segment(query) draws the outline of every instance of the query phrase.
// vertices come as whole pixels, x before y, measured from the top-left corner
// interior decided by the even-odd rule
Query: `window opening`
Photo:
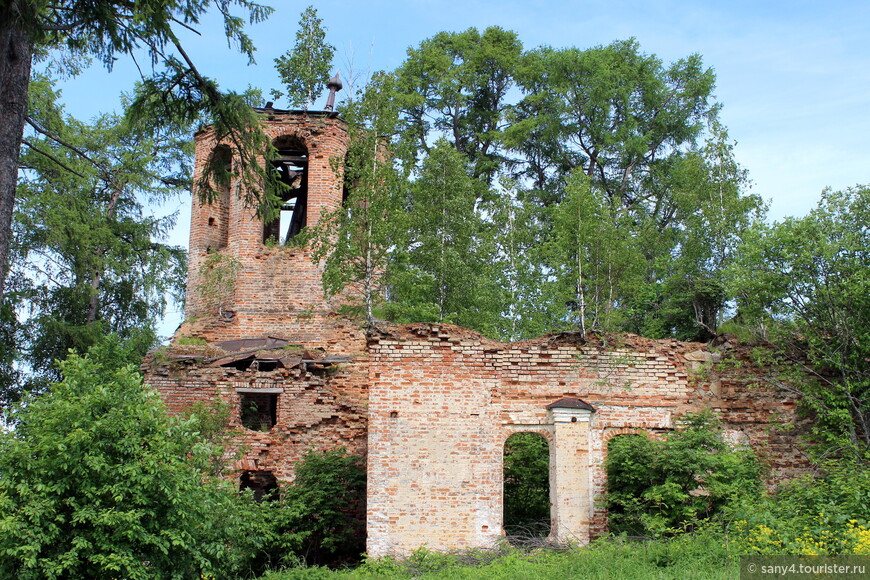
[[[278,486],[277,480],[271,471],[255,470],[243,471],[240,480],[240,491],[252,490],[254,501],[274,501],[279,499]]]
[[[512,435],[506,440],[504,447],[503,490],[503,502],[504,529],[508,540],[515,544],[524,544],[534,539],[549,536],[551,526],[549,444],[546,438],[539,433],[519,432]]]
[[[277,192],[278,216],[264,225],[263,243],[273,243],[284,245],[300,233],[307,223],[308,181],[308,152],[301,140],[294,136],[283,136],[276,139],[273,144],[277,150],[277,156],[269,162],[277,175],[281,186]]]
[[[277,403],[278,395],[271,393],[240,393],[241,411],[241,422],[244,428],[255,431],[268,431],[276,424],[277,414]]]
[[[205,170],[209,172],[210,184],[214,192],[209,202],[213,214],[208,219],[208,226],[212,231],[206,234],[209,238],[207,246],[215,251],[225,248],[228,243],[228,215],[233,161],[231,148],[226,145],[219,145],[214,148],[208,161],[208,166]]]

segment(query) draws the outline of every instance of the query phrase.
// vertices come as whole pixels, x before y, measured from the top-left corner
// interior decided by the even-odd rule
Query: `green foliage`
[[[620,538],[603,537],[584,548],[557,551],[537,550],[527,552],[503,547],[487,550],[471,550],[442,555],[422,548],[405,559],[385,558],[367,560],[356,570],[330,572],[321,568],[299,568],[265,575],[263,580],[328,579],[395,578],[508,580],[534,578],[585,578],[604,580],[615,578],[631,580],[667,579],[682,580],[686,578],[724,580],[734,578],[739,574],[738,560],[729,548],[728,537],[711,530],[698,533],[686,534],[671,539],[642,542],[633,542]]]
[[[112,337],[92,347],[86,358],[73,354],[60,366],[65,379],[41,396],[32,398],[14,411],[15,431],[3,432],[0,448],[0,576],[8,578],[164,578],[225,577],[239,570],[258,540],[246,522],[251,521],[252,507],[227,488],[227,484],[206,474],[214,449],[198,435],[196,420],[168,419],[158,394],[144,387],[134,365],[124,364],[124,348]]]
[[[232,407],[221,398],[216,397],[208,402],[197,401],[181,414],[184,420],[189,422],[199,441],[206,445],[207,452],[202,455],[207,463],[199,465],[213,476],[227,476],[227,465],[226,450],[230,445],[233,437],[240,434],[230,428],[230,420],[232,413]]]
[[[693,529],[699,523],[717,514],[731,501],[746,494],[757,494],[760,490],[761,469],[751,449],[732,449],[723,439],[719,422],[710,412],[684,415],[681,428],[660,440],[650,439],[641,434],[618,436],[610,440],[605,468],[607,473],[608,489],[606,497],[610,528],[612,532],[656,537]]]
[[[654,55],[644,54],[634,39],[584,50],[540,48],[525,52],[514,33],[491,27],[484,32],[440,33],[412,49],[389,83],[382,76],[378,90],[398,113],[397,134],[390,133],[395,163],[408,173],[407,222],[397,228],[410,234],[389,250],[385,316],[398,321],[450,321],[494,337],[513,340],[565,329],[637,332],[655,338],[710,339],[729,303],[722,274],[744,229],[765,210],[758,196],[745,195],[746,173],[735,163],[727,133],[716,119],[718,108],[712,96],[715,77],[696,54],[666,66]],[[450,245],[468,259],[453,261],[435,251],[446,228]],[[507,94],[518,88],[521,100],[510,105]],[[476,273],[474,285],[465,276]]]
[[[525,54],[517,77],[527,95],[514,111],[508,141],[530,158],[527,172],[536,178],[536,186],[551,194],[547,181],[562,179],[572,168],[581,168],[611,200],[646,213],[655,213],[655,198],[650,198],[650,178],[656,166],[667,161],[668,155],[693,142],[702,133],[704,119],[710,112],[715,76],[711,69],[704,69],[700,55],[692,55],[665,67],[657,57],[642,53],[636,39],[631,39],[585,50],[540,48]]]
[[[442,139],[433,148],[423,163],[419,178],[412,183],[405,236],[394,256],[389,275],[391,301],[385,306],[389,317],[400,322],[423,321],[447,322],[487,332],[495,325],[498,288],[494,282],[491,239],[476,208],[476,184],[468,174],[466,158]]]
[[[625,216],[614,212],[611,204],[582,172],[574,171],[567,179],[564,197],[560,203],[551,207],[548,214],[552,230],[539,248],[539,255],[550,274],[542,286],[551,308],[551,325],[556,328],[578,328],[583,332],[594,329],[612,330],[620,328],[619,315],[615,307],[617,297],[625,295],[642,283],[644,257],[641,252],[640,239],[623,235],[629,224]]]
[[[312,239],[315,259],[325,260],[323,279],[324,289],[331,295],[338,295],[348,287],[359,291],[368,325],[374,324],[374,310],[382,303],[385,290],[385,275],[391,254],[406,221],[403,203],[407,196],[407,182],[392,163],[387,136],[395,133],[397,120],[394,103],[387,98],[389,77],[376,75],[362,94],[347,103],[343,115],[348,124],[350,143],[343,169],[343,177],[348,196],[341,208],[321,216],[318,228],[313,228]]]
[[[18,320],[14,305],[19,301],[16,292],[7,291],[0,300],[0,423],[7,419],[6,414],[12,404],[17,403],[24,394],[24,386],[20,371],[17,364],[24,343],[24,329]],[[17,285],[15,277],[8,277],[7,282],[7,289]]]
[[[731,533],[744,553],[828,555],[851,554],[870,554],[870,472],[862,465],[853,461],[838,461],[824,463],[821,475],[808,476],[785,483],[774,494],[758,498],[748,498],[729,509],[729,515],[732,520]]]
[[[6,102],[20,105],[11,110],[0,136],[0,144],[6,156],[0,165],[6,169],[0,175],[0,194],[2,213],[0,223],[0,292],[3,286],[9,254],[12,209],[14,204],[17,176],[15,171],[25,123],[31,124],[25,106],[29,90],[26,77],[31,73],[30,63],[34,54],[43,55],[53,49],[64,50],[70,59],[97,57],[110,71],[118,55],[133,56],[143,48],[148,54],[154,67],[159,63],[165,66],[143,81],[134,104],[128,111],[136,123],[151,127],[155,118],[169,124],[188,125],[202,115],[211,118],[219,129],[235,129],[232,139],[238,150],[244,176],[266,176],[255,161],[259,147],[267,142],[249,106],[235,95],[221,93],[214,82],[201,76],[179,40],[178,27],[191,28],[212,8],[220,14],[225,36],[253,61],[253,44],[244,31],[245,20],[233,13],[237,7],[248,13],[250,23],[264,20],[273,10],[249,0],[157,0],[129,5],[100,0],[92,2],[64,1],[59,2],[10,0],[0,7],[3,36],[13,41],[15,49],[4,52],[0,73],[0,85],[7,87]],[[82,69],[74,65],[63,72],[68,74]]]
[[[305,111],[312,104],[317,94],[323,90],[329,77],[330,68],[335,48],[325,41],[325,32],[321,19],[317,17],[317,10],[312,6],[308,6],[301,16],[294,47],[283,55],[275,59],[276,68],[286,88],[291,107],[301,106]],[[282,92],[273,90],[272,94],[276,99],[283,96]]]
[[[104,115],[87,124],[65,115],[51,79],[35,75],[30,89],[30,123],[39,133],[27,139],[27,149],[22,155],[14,227],[16,250],[12,265],[17,297],[26,303],[27,334],[23,342],[24,360],[33,370],[31,383],[59,379],[53,363],[71,348],[80,354],[110,331],[139,344],[139,358],[156,342],[156,324],[165,312],[168,294],[181,301],[186,260],[184,249],[160,243],[174,223],[174,216],[159,218],[148,216],[143,206],[146,201],[160,202],[179,194],[189,186],[189,146],[184,135],[149,126],[128,124],[118,115]]]
[[[741,194],[746,177],[734,161],[725,131],[714,120],[711,124],[712,135],[702,149],[674,155],[656,166],[656,184],[649,195],[657,197],[655,211],[649,215],[643,207],[628,205],[607,193],[597,180],[578,168],[562,178],[561,198],[541,213],[541,218],[550,228],[536,249],[537,258],[547,274],[541,284],[550,308],[546,315],[552,328],[571,327],[587,330],[628,331],[657,339],[668,336],[691,340],[707,340],[715,336],[720,316],[728,301],[724,277],[725,269],[731,262],[741,234],[762,214],[763,205],[757,196]]]
[[[816,439],[821,454],[846,453],[865,459],[870,438],[870,315],[870,188],[856,187],[838,192],[826,190],[817,208],[802,218],[790,218],[770,226],[759,226],[747,235],[737,263],[730,270],[731,289],[738,297],[737,322],[756,331],[756,335],[772,343],[771,360],[776,371],[769,380],[800,389],[804,403],[817,417]]]
[[[213,253],[208,255],[201,265],[199,273],[200,277],[200,282],[197,288],[205,303],[209,308],[216,310],[219,316],[223,316],[225,310],[232,302],[237,277],[243,267],[240,261],[234,257],[219,253]]]
[[[515,33],[496,27],[489,27],[482,34],[474,27],[460,33],[442,32],[422,42],[419,47],[409,49],[407,59],[396,72],[396,89],[394,97],[398,103],[403,124],[401,139],[413,149],[430,154],[431,145],[441,137],[466,158],[472,179],[481,179],[482,186],[492,181],[503,160],[499,150],[508,93],[515,84],[514,73],[522,51],[522,46]]]
[[[523,432],[511,435],[505,443],[504,460],[504,493],[503,497],[504,513],[503,525],[507,535],[545,536],[550,532],[549,445],[546,439],[540,434]]]
[[[499,179],[498,194],[480,202],[478,206],[488,226],[489,234],[491,274],[495,285],[502,289],[491,298],[498,302],[490,307],[496,314],[490,335],[506,342],[532,336],[539,336],[553,329],[552,319],[547,317],[553,308],[542,288],[544,276],[539,266],[537,246],[540,242],[536,223],[540,218],[538,208],[526,200],[520,199],[517,183],[506,177]]]
[[[266,540],[265,554],[273,566],[303,562],[309,565],[326,565],[337,566],[357,561],[364,549],[365,529],[364,521],[366,474],[359,457],[348,455],[342,447],[326,452],[309,452],[295,467],[295,479],[292,485],[285,488],[279,501],[264,503],[263,523]]]

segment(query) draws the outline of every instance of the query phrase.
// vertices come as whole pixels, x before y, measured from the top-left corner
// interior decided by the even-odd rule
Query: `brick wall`
[[[264,245],[263,240],[263,221],[239,193],[241,184],[234,178],[228,192],[218,197],[210,204],[202,201],[195,194],[192,209],[186,311],[187,324],[181,334],[219,340],[292,331],[291,339],[312,344],[332,332],[329,314],[334,308],[324,296],[321,283],[322,266],[312,262],[310,249],[306,247]],[[304,143],[308,153],[308,225],[316,225],[322,213],[338,209],[342,199],[342,160],[347,150],[347,131],[344,122],[332,114],[268,110],[264,112],[264,130],[272,140],[285,136],[294,136]],[[203,263],[212,252],[236,260],[241,266],[233,292],[225,299],[220,313],[214,297],[204,294],[200,270]],[[227,147],[227,143],[218,142],[214,130],[206,129],[196,135],[195,183],[201,177],[207,161],[215,149]]]
[[[209,364],[206,352],[196,358],[197,347],[178,347],[146,360],[144,367],[147,383],[159,391],[171,414],[186,413],[197,401],[208,404],[219,398],[231,408],[229,429],[237,434],[226,456],[232,458],[233,476],[237,477],[244,471],[270,471],[281,481],[293,481],[293,466],[309,451],[344,447],[351,453],[365,457],[367,441],[367,357],[364,352],[358,352],[345,363],[327,366],[304,364],[267,371],[251,368],[240,370],[232,367]],[[277,394],[276,425],[251,429],[243,425],[242,396],[249,393]]]
[[[232,407],[231,426],[239,431],[231,452],[241,453],[234,463],[236,477],[245,471],[270,471],[280,480],[293,480],[293,466],[307,450],[341,446],[368,458],[368,548],[370,555],[405,554],[423,545],[439,550],[491,545],[502,536],[502,477],[504,441],[517,431],[542,433],[550,443],[553,520],[560,536],[582,542],[605,529],[606,515],[594,502],[607,487],[602,465],[612,436],[642,431],[655,435],[673,429],[678,416],[710,407],[723,416],[731,440],[751,443],[769,454],[780,478],[799,471],[807,464],[793,432],[779,432],[770,426],[798,424],[793,396],[764,383],[763,374],[743,365],[725,373],[710,366],[723,354],[745,359],[739,348],[726,346],[713,353],[706,345],[623,336],[616,342],[567,333],[508,345],[487,339],[472,331],[444,324],[383,325],[379,332],[366,337],[359,322],[339,316],[321,291],[321,266],[312,262],[309,248],[263,245],[263,224],[238,194],[236,182],[209,204],[193,200],[187,318],[171,346],[145,360],[146,381],[160,391],[171,412],[182,413],[195,403],[220,398]],[[308,224],[341,203],[341,175],[334,161],[345,156],[347,129],[335,115],[270,110],[262,112],[269,137],[295,136],[308,148]],[[237,260],[242,267],[221,309],[203,292],[199,266],[213,253]],[[219,346],[228,340],[269,336],[283,339],[282,347],[249,354],[276,367],[244,363],[245,352],[232,354]],[[243,427],[241,403],[247,395],[260,403],[276,396],[275,424],[256,431]],[[218,144],[211,130],[196,135],[196,178]],[[594,408],[594,413],[577,412],[583,423],[574,425],[572,412],[546,408],[560,399],[581,400]],[[203,338],[207,346],[184,346],[181,337]]]
[[[465,329],[446,325],[405,325],[386,328],[383,335],[370,337],[368,482],[368,550],[371,555],[406,554],[421,545],[441,549],[492,544],[501,535],[503,442],[515,431],[541,432],[552,439],[553,421],[545,406],[565,397],[581,399],[595,407],[588,434],[588,465],[586,487],[570,493],[587,493],[592,535],[604,531],[606,514],[594,503],[606,487],[603,465],[607,441],[614,435],[644,431],[654,434],[674,428],[676,417],[710,407],[720,413],[733,440],[750,443],[770,454],[779,475],[790,475],[807,465],[796,443],[796,434],[775,433],[768,428],[774,423],[797,424],[795,402],[789,394],[757,383],[758,377],[748,369],[723,377],[715,376],[708,364],[686,359],[714,359],[705,345],[624,337],[621,345],[586,342],[571,334],[512,344],[493,342]]]

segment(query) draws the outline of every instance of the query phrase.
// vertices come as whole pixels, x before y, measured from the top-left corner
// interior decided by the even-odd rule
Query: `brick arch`
[[[309,151],[308,138],[297,131],[281,131],[271,136],[272,140],[272,145],[278,149],[287,149],[296,148],[303,149],[307,154]]]
[[[640,434],[650,435],[650,431],[648,429],[641,427],[608,427],[603,430],[601,439],[605,455],[606,455],[606,451],[607,445],[612,438],[619,435]]]
[[[263,222],[263,242],[283,245],[301,233],[308,224],[309,214],[309,190],[311,169],[309,148],[306,144],[306,139],[294,131],[285,131],[272,138],[272,145],[276,153],[266,161],[268,170],[277,173],[276,178],[285,186],[274,193],[282,199],[277,208],[277,215]]]
[[[231,182],[220,184],[211,184],[216,194],[208,205],[209,209],[207,215],[203,215],[205,222],[207,252],[221,250],[227,247],[229,232],[229,211]],[[212,149],[208,158],[209,169],[214,170],[219,169],[217,164],[221,164],[226,172],[232,173],[235,153],[232,147],[226,144],[218,143]],[[232,179],[228,175],[226,179]]]
[[[547,424],[537,425],[514,425],[508,424],[503,426],[501,437],[501,443],[502,447],[511,436],[517,433],[533,433],[542,435],[547,441],[549,445],[553,445],[553,433],[552,426]]]

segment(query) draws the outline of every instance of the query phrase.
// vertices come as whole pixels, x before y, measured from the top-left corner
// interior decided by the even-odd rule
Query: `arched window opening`
[[[207,221],[207,247],[212,250],[219,250],[225,248],[228,242],[229,222],[229,203],[232,173],[232,151],[229,146],[221,144],[214,148],[209,158],[207,170],[212,191],[209,196],[211,211]]]
[[[285,135],[274,139],[273,144],[277,150],[277,156],[269,162],[277,174],[279,183],[279,191],[275,192],[278,215],[264,225],[263,243],[285,244],[300,233],[307,223],[308,183],[308,152],[304,144],[298,137]]]
[[[523,543],[530,539],[549,536],[551,525],[549,443],[541,433],[521,432],[512,434],[506,441],[504,447],[504,468],[503,472],[504,492],[503,512],[505,533],[509,541],[516,543]]]
[[[251,470],[242,472],[240,479],[240,491],[252,490],[254,501],[274,501],[279,499],[278,486],[277,480],[271,471]]]

